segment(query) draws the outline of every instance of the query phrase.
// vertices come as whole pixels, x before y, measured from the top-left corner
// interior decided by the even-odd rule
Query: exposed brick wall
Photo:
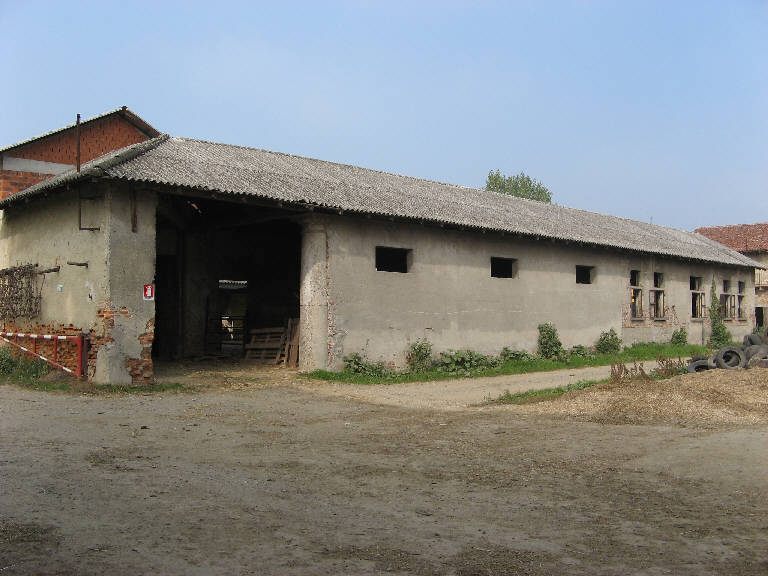
[[[114,115],[97,120],[81,126],[81,162],[86,162],[110,151],[143,141],[147,139],[136,127],[118,115]],[[9,153],[13,157],[67,164],[75,164],[77,143],[75,127],[65,131],[37,140]]]
[[[145,328],[146,331],[139,336],[139,341],[143,347],[139,359],[127,359],[126,363],[134,383],[150,382],[153,377],[152,348],[152,343],[154,339],[154,318],[149,320]]]
[[[0,171],[0,199],[7,197],[31,186],[39,182],[52,177],[52,175],[6,170]]]
[[[90,379],[95,375],[97,355],[102,346],[115,341],[112,335],[116,317],[130,318],[131,314],[126,307],[115,308],[109,303],[97,309],[97,320],[90,330],[86,330],[85,342],[87,355],[84,368],[86,376]],[[154,339],[154,318],[147,322],[144,332],[137,337],[142,348],[139,358],[130,358],[125,361],[133,383],[147,383],[153,380],[152,344]],[[79,335],[82,331],[72,325],[50,324],[41,324],[33,322],[10,323],[1,325],[2,331],[62,335]],[[57,355],[59,363],[73,370],[77,369],[77,343],[70,341],[58,341]],[[53,342],[49,340],[38,340],[36,352],[53,360]],[[23,339],[18,343],[32,350],[32,339]]]
[[[69,335],[78,335],[82,332],[72,325],[27,323],[9,323],[2,325],[2,331],[42,334]],[[73,341],[57,341],[57,359],[58,363],[73,370],[77,370],[78,358],[77,343]],[[44,340],[38,339],[36,348],[37,353],[53,360],[54,356],[54,342],[50,340]],[[31,350],[33,349],[35,340],[23,338],[17,342],[21,345]]]
[[[81,153],[81,164],[103,155],[110,151],[147,140],[149,138],[132,124],[120,116],[116,114],[81,125],[80,131]],[[77,133],[74,127],[62,132],[36,140],[6,153],[11,157],[75,165],[77,156]],[[3,170],[0,174],[0,198],[5,198],[38,182],[51,177],[51,175],[8,171]]]
[[[109,301],[103,306],[97,309],[97,321],[90,333],[88,357],[88,377],[94,377],[96,366],[96,358],[99,350],[103,345],[113,342],[112,331],[114,329],[116,317],[130,318],[131,314],[126,307],[115,308]],[[145,332],[139,335],[138,340],[142,347],[139,358],[128,358],[125,362],[134,383],[142,383],[151,382],[153,378],[152,345],[154,338],[154,318],[149,320],[145,328]]]

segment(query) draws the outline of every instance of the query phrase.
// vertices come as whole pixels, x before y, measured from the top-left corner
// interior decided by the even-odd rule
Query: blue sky
[[[0,146],[71,123],[78,112],[86,118],[125,104],[161,131],[176,135],[275,150],[481,188],[490,169],[526,173],[547,184],[558,204],[681,228],[768,220],[768,1],[754,1],[386,2],[24,2],[0,0],[0,20],[4,49],[4,87],[0,92]]]

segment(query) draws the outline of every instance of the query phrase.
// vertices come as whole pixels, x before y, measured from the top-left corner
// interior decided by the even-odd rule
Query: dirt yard
[[[226,372],[198,370],[185,378],[200,385],[196,392],[118,395],[37,392],[7,385],[0,386],[0,574],[131,574],[301,574],[531,575],[590,574],[619,575],[765,575],[768,567],[768,369],[729,375],[724,383],[706,382],[709,372],[647,387],[596,387],[544,404],[443,409],[415,399],[418,408],[360,399],[354,386],[298,382],[284,372],[254,372],[244,368]]]

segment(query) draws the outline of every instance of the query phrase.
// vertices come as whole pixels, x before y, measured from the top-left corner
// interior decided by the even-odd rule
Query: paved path
[[[507,390],[513,393],[562,386],[584,380],[596,380],[610,377],[610,366],[599,366],[546,372],[460,379],[439,381],[370,385],[324,382],[315,382],[304,385],[318,392],[363,400],[375,403],[415,408],[460,409],[479,404],[490,398],[496,398]]]

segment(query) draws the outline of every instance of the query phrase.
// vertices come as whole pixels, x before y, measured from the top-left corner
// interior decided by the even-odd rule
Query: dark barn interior
[[[166,195],[160,195],[157,220],[156,293],[156,314],[153,356],[158,359],[174,359],[204,356],[260,357],[250,345],[265,330],[288,326],[289,320],[298,327],[301,244],[301,226],[290,218],[296,214],[288,211],[240,203]]]

